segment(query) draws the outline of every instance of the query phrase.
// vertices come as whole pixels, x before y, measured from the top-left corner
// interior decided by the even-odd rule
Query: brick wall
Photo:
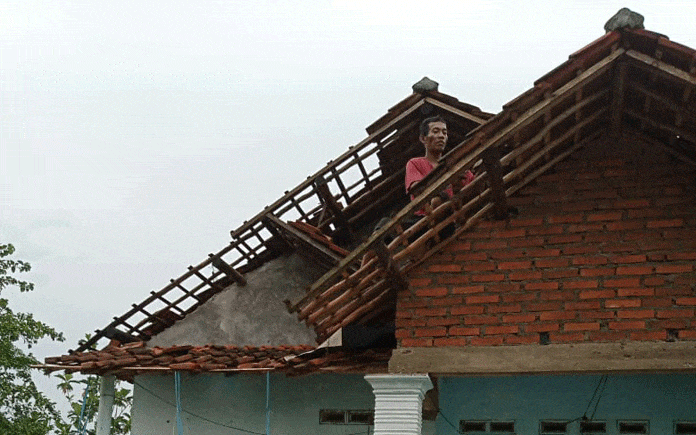
[[[409,274],[410,288],[400,294],[397,307],[397,338],[401,347],[514,345],[540,343],[605,342],[632,340],[696,340],[696,169],[634,142],[620,145],[599,142],[577,153],[509,199],[510,205],[517,207],[519,215],[506,221],[483,221]]]

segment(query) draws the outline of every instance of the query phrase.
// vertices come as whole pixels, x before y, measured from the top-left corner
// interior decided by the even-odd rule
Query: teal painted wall
[[[466,377],[443,377],[439,379],[440,407],[445,417],[457,428],[460,420],[514,420],[516,433],[522,435],[539,435],[539,420],[575,420],[584,414],[601,379],[600,375],[575,375],[569,376]],[[618,435],[617,420],[649,420],[649,435],[664,435],[673,434],[674,420],[696,420],[696,374],[681,374],[677,375],[609,375],[593,419],[606,421],[607,435]],[[437,416],[437,435],[453,435],[458,433],[441,416]],[[567,434],[579,435],[579,422],[570,423]],[[592,413],[594,402],[587,415]]]
[[[327,375],[288,377],[282,375],[271,375],[271,433],[275,435],[323,434],[330,435],[368,434],[368,425],[337,425],[319,424],[319,409],[374,409],[374,397],[371,388],[362,375]],[[238,427],[258,433],[265,433],[266,375],[239,374],[231,376],[202,375],[182,375],[182,400],[184,434],[239,434],[243,433],[225,426]],[[133,421],[132,435],[175,435],[175,401],[173,376],[136,376],[134,390]],[[369,425],[369,433],[373,433],[373,427]]]

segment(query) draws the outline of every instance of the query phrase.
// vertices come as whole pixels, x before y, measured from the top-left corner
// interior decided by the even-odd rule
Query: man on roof
[[[406,164],[405,179],[406,192],[410,195],[413,201],[414,196],[410,191],[437,166],[447,144],[448,136],[446,121],[440,116],[434,116],[423,120],[420,125],[419,134],[420,132],[419,140],[424,145],[425,151],[425,156],[410,159]],[[453,197],[453,189],[450,184],[445,190],[431,200],[430,205],[435,210],[443,201]],[[467,170],[462,180],[462,186],[465,186],[474,180],[474,175],[471,171]],[[425,211],[422,209],[414,213],[419,216],[425,215]]]

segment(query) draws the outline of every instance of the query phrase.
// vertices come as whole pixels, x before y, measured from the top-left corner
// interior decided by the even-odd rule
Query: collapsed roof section
[[[145,341],[182,319],[224,289],[234,284],[243,286],[247,283],[244,275],[279,255],[296,249],[327,270],[337,265],[353,249],[361,244],[375,221],[409,203],[403,185],[405,162],[423,151],[417,139],[420,120],[429,115],[438,113],[448,121],[452,143],[458,143],[469,132],[493,116],[438,91],[436,82],[425,78],[413,86],[414,93],[390,109],[388,113],[367,128],[367,137],[290,191],[231,233],[233,239],[226,247],[194,266],[160,290],[151,292],[149,297],[118,317],[78,347],[77,352],[93,348],[100,339],[109,338],[122,342]]]
[[[314,283],[304,297],[290,304],[290,309],[317,332],[320,341],[327,339],[344,326],[365,321],[385,310],[393,310],[396,292],[405,281],[405,274],[485,216],[502,219],[508,215],[507,198],[578,149],[602,136],[638,135],[644,140],[685,162],[696,166],[696,92],[696,51],[671,41],[665,36],[638,27],[633,29],[624,27],[612,31],[570,56],[569,60],[536,81],[533,87],[504,106],[503,111],[472,132],[442,159],[440,164],[421,184],[421,193],[389,222],[320,279]],[[474,170],[478,178],[409,229],[404,226],[406,219],[469,169]],[[441,230],[456,223],[456,230],[448,236]],[[387,237],[394,240],[387,245],[383,243]]]
[[[175,371],[217,373],[225,374],[276,371],[282,372],[288,375],[303,375],[317,373],[386,373],[389,359],[392,353],[391,349],[339,349],[335,350],[319,349],[309,346],[264,346],[260,347],[216,346],[211,345],[197,346],[145,347],[144,342],[135,342],[118,346],[108,346],[101,350],[46,358],[45,363],[34,367],[48,372],[63,370],[69,373],[78,372],[85,374],[112,374],[122,379],[132,382],[134,375],[171,373]]]

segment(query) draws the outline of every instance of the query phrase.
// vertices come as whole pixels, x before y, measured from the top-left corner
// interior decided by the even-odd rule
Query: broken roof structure
[[[247,283],[245,276],[283,254],[294,250],[318,265],[322,273],[308,285],[306,291],[286,303],[288,310],[313,329],[318,343],[323,343],[343,328],[357,324],[383,323],[394,320],[398,292],[408,286],[407,275],[415,268],[485,218],[505,219],[516,212],[507,200],[575,152],[601,138],[636,137],[687,165],[696,166],[696,51],[671,41],[666,36],[642,29],[642,20],[623,10],[607,24],[607,34],[569,56],[568,60],[536,81],[530,89],[508,103],[495,117],[438,91],[436,83],[426,78],[414,85],[414,93],[390,109],[388,113],[367,128],[367,137],[232,232],[232,242],[183,274],[113,321],[76,349],[79,354],[89,350],[105,337],[122,343],[145,342],[185,318],[223,290],[231,292]],[[421,118],[436,113],[446,118],[450,132],[450,146],[439,165],[420,186],[417,198],[409,202],[403,187],[403,169],[407,160],[421,153],[416,131]],[[467,170],[474,170],[476,179],[409,229],[404,221]],[[50,369],[78,365],[70,357],[52,359]],[[388,223],[371,233],[373,223],[385,216],[393,216]],[[445,237],[440,230],[454,223],[457,231]],[[213,273],[203,272],[213,266]]]

